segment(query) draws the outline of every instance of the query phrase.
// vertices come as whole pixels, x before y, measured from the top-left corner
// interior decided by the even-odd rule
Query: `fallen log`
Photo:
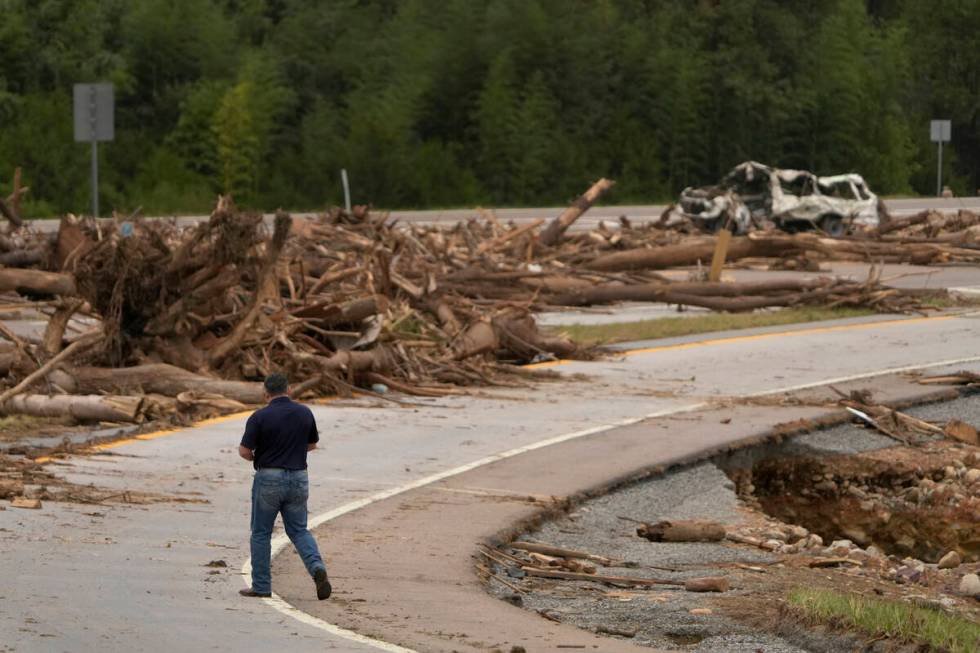
[[[877,235],[879,236],[904,229],[911,226],[928,222],[931,214],[929,211],[923,211],[915,215],[906,218],[889,220],[877,228]]]
[[[77,294],[76,282],[72,275],[63,273],[56,273],[30,269],[10,268],[1,268],[0,273],[0,292],[7,291],[28,291],[43,294],[54,295],[73,296]]]
[[[608,272],[634,270],[655,270],[696,264],[700,261],[710,261],[715,251],[715,238],[695,238],[675,245],[628,250],[599,256],[585,264],[587,269]],[[726,260],[733,261],[741,258],[775,256],[798,248],[791,242],[754,240],[744,236],[731,239]]]
[[[129,422],[133,423],[142,421],[144,414],[144,399],[140,397],[128,396],[84,395],[57,395],[23,394],[10,398],[0,406],[0,412],[7,414],[18,414],[42,417],[68,417],[81,421]]]
[[[8,267],[20,268],[33,266],[41,263],[47,259],[47,250],[40,248],[33,248],[33,249],[9,251],[0,255],[0,265]]]
[[[58,307],[50,318],[46,326],[42,341],[42,349],[47,356],[56,356],[61,350],[65,331],[69,322],[74,314],[83,304],[83,300],[73,300]]]
[[[490,322],[482,320],[475,323],[468,328],[460,339],[454,359],[461,360],[474,356],[494,351],[499,345],[497,334]]]
[[[159,394],[169,397],[176,397],[185,392],[213,393],[246,404],[260,404],[264,402],[263,385],[257,382],[231,381],[200,375],[172,365],[160,363],[120,368],[76,367],[67,370],[66,376],[51,379],[69,391],[84,394],[104,392],[116,392],[137,391]]]
[[[537,327],[532,316],[527,314],[519,316],[503,316],[493,319],[492,325],[497,335],[497,339],[501,346],[527,359],[533,359],[537,354],[548,353],[560,357],[564,357],[571,354],[577,349],[577,345],[569,339],[559,336],[549,336],[541,333]]]
[[[614,181],[603,178],[596,182],[542,231],[539,237],[539,242],[542,246],[549,247],[556,245],[561,239],[565,232],[581,215],[585,213],[600,196],[614,185]]]
[[[15,228],[19,228],[23,226],[23,221],[7,203],[7,202],[0,198],[0,214],[10,222]]]
[[[696,578],[685,581],[684,586],[685,591],[694,592],[727,592],[730,588],[729,580],[725,577],[705,577],[701,578]]]
[[[23,480],[17,479],[6,479],[0,478],[0,499],[6,500],[23,495],[25,489]]]
[[[647,523],[641,524],[637,529],[637,535],[653,542],[711,542],[720,541],[725,538],[726,531],[723,525],[717,522],[706,520],[665,520],[653,524]]]
[[[4,404],[7,400],[23,392],[38,380],[44,377],[53,369],[79,352],[89,348],[103,341],[105,337],[104,333],[89,332],[56,355],[32,373],[28,375],[15,386],[0,394],[0,407]]]
[[[215,368],[240,347],[267,302],[281,303],[276,265],[288,236],[292,221],[291,216],[279,210],[275,215],[273,235],[267,244],[265,256],[258,272],[257,288],[251,305],[244,317],[235,325],[231,332],[211,348],[208,353],[209,363]]]
[[[586,552],[554,546],[542,543],[521,541],[515,541],[508,544],[508,547],[519,550],[566,558],[576,558],[589,560],[604,566],[613,566],[617,564],[617,561],[607,557]]]
[[[623,586],[644,587],[663,585],[684,586],[686,582],[675,580],[613,576],[573,572],[569,572],[550,569],[543,569],[524,565],[521,569],[529,576],[567,580],[582,580]]]
[[[947,422],[943,430],[943,434],[952,439],[974,446],[980,446],[980,437],[976,428],[971,425],[959,420],[954,419]]]

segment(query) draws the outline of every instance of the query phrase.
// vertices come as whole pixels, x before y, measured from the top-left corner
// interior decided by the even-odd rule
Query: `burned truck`
[[[684,189],[677,204],[670,206],[664,217],[667,224],[687,222],[705,231],[713,232],[726,226],[738,234],[772,225],[787,232],[819,231],[832,236],[839,236],[856,229],[876,227],[885,215],[885,209],[877,196],[870,191],[862,177],[855,173],[821,177],[807,171],[772,168],[757,162],[749,161],[736,166],[717,186]]]

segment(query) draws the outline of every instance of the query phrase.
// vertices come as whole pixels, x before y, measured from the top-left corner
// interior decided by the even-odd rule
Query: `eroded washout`
[[[527,558],[527,551],[501,546],[503,556],[487,566],[489,592],[550,619],[660,649],[720,653],[945,650],[908,637],[890,637],[841,626],[840,622],[819,623],[793,606],[787,597],[803,589],[826,588],[853,596],[897,601],[978,624],[980,602],[965,587],[980,567],[980,447],[937,437],[907,445],[862,426],[847,424],[725,453],[700,463],[684,466],[585,502],[519,538],[594,556],[586,561],[598,576],[622,578],[621,582],[600,582],[579,578],[543,578],[524,572],[520,563],[568,566],[569,559]],[[652,542],[637,536],[637,526],[665,520],[710,520],[724,525],[726,539],[712,542]],[[980,394],[948,402],[922,405],[907,412],[936,424],[953,418],[980,423]],[[707,577],[725,577],[730,589],[716,594],[684,591],[686,580]]]

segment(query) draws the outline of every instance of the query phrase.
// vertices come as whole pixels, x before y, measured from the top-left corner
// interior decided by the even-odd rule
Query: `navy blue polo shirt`
[[[313,414],[310,409],[284,396],[274,398],[267,406],[254,412],[247,421],[241,445],[254,451],[254,469],[269,468],[279,468],[291,470],[305,470],[307,466],[307,445],[318,442],[319,438]]]

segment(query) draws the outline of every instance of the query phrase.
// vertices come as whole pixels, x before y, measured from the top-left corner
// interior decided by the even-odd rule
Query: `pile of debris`
[[[0,323],[0,365],[8,376],[8,388],[0,394],[0,411],[111,422],[132,422],[167,415],[197,416],[239,410],[262,401],[261,379],[274,369],[296,379],[295,394],[310,396],[374,387],[427,397],[458,393],[460,386],[500,384],[528,375],[521,363],[589,355],[563,336],[540,332],[531,312],[557,306],[580,306],[632,300],[665,302],[729,311],[810,304],[871,307],[882,312],[924,311],[923,292],[885,287],[876,272],[863,282],[829,278],[737,283],[669,280],[653,270],[695,264],[711,258],[716,239],[622,221],[617,229],[602,224],[589,232],[568,232],[572,225],[613,182],[602,179],[552,222],[502,225],[493,215],[445,227],[400,225],[361,206],[349,213],[337,209],[313,219],[295,219],[280,211],[270,225],[260,215],[238,211],[228,198],[221,198],[209,221],[185,228],[167,220],[64,218],[54,237],[19,225],[0,240],[0,288],[15,303],[44,310],[49,320],[42,338],[21,337]],[[814,251],[829,256],[880,248],[874,253],[927,250],[980,259],[980,249],[949,245],[827,239],[814,235],[756,234],[732,240],[728,259]]]

